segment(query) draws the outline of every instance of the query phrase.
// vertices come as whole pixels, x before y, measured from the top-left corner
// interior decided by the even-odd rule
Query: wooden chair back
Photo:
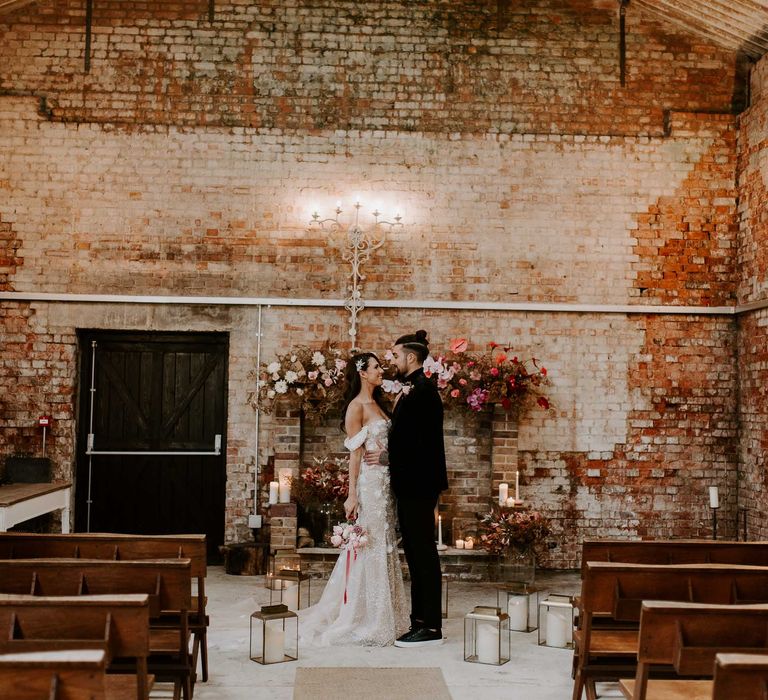
[[[766,655],[720,653],[716,655],[713,692],[712,700],[733,700],[737,698],[741,700],[768,700],[768,659]]]

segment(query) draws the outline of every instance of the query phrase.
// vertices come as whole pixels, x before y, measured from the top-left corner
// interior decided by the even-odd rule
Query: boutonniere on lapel
[[[385,393],[391,394],[394,396],[402,395],[407,396],[413,388],[412,382],[407,382],[403,383],[398,380],[383,380],[382,387]]]

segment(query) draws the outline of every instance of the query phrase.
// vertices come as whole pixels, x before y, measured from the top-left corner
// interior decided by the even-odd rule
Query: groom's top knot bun
[[[427,331],[423,330],[416,330],[415,336],[416,342],[418,342],[428,346],[429,342],[427,339]]]
[[[419,330],[415,333],[402,336],[396,341],[395,345],[401,345],[407,350],[413,353],[417,356],[419,362],[422,363],[428,357],[429,353],[427,334],[426,330]]]

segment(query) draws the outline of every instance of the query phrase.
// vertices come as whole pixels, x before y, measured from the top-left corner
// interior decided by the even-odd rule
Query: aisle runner
[[[298,668],[296,672],[293,700],[338,700],[342,698],[363,698],[367,700],[423,700],[427,697],[431,700],[452,700],[440,668],[410,668],[324,667],[322,668]]]

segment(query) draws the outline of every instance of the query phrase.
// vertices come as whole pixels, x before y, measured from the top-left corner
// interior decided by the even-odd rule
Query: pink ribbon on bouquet
[[[347,602],[347,590],[348,580],[350,569],[351,564],[350,557],[350,548],[347,547],[346,567],[345,574],[345,584],[343,600],[344,604],[348,603]],[[354,559],[356,562],[356,549],[354,555]]]

